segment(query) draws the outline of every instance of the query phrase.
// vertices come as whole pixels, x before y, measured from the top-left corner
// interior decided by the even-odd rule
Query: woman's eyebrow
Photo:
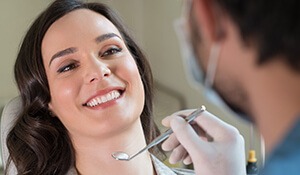
[[[77,48],[73,47],[72,47],[59,51],[52,56],[50,61],[49,64],[49,68],[53,60],[59,57],[60,57],[70,54],[75,53],[77,50]]]
[[[77,51],[77,48],[73,47],[72,47],[59,51],[52,56],[50,61],[49,64],[49,68],[53,60],[59,57],[60,57],[73,53]],[[95,38],[95,42],[98,43],[99,43],[114,37],[120,38],[122,41],[121,37],[114,33],[107,33],[102,35],[101,35]]]
[[[107,33],[99,36],[95,39],[96,43],[99,43],[114,37],[117,37],[122,40],[121,37],[114,33]]]

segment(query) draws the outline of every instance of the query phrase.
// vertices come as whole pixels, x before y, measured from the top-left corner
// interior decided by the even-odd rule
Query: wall
[[[116,10],[123,19],[130,29],[150,60],[156,84],[155,114],[158,123],[165,116],[179,109],[184,105],[187,108],[196,108],[205,103],[207,109],[222,119],[232,124],[238,128],[244,136],[246,141],[246,148],[249,148],[249,126],[242,121],[235,118],[206,101],[202,94],[201,90],[192,88],[187,80],[180,55],[178,42],[173,27],[173,21],[180,16],[182,0],[128,0],[124,1],[116,0],[105,0],[106,3]],[[7,101],[18,94],[13,78],[13,66],[21,39],[32,21],[52,0],[28,0],[24,1],[16,0],[0,1],[0,47],[1,59],[0,70],[0,106],[4,105]],[[259,141],[256,139],[256,149],[259,149]],[[173,93],[166,93],[171,89]]]
[[[51,0],[45,0],[41,1],[37,0],[29,0],[25,1],[15,0],[8,1],[0,1],[0,25],[1,23],[0,32],[0,51],[1,55],[0,74],[0,106],[7,102],[11,98],[17,95],[17,89],[13,77],[13,67],[19,45],[23,36],[30,24],[39,12],[46,7]]]

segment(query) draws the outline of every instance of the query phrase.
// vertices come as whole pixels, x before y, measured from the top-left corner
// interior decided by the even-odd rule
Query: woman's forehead
[[[71,12],[65,15],[56,21],[50,26],[49,31],[52,28],[61,29],[59,30],[65,31],[62,29],[69,29],[73,27],[74,27],[73,30],[79,30],[93,32],[108,32],[106,31],[113,32],[119,34],[119,32],[115,25],[105,17],[103,15],[88,9],[79,9]],[[70,32],[70,30],[66,30],[65,32]]]
[[[57,50],[57,47],[67,47],[71,44],[81,43],[86,42],[94,42],[96,38],[102,35],[112,33],[118,36],[123,40],[121,35],[115,25],[105,17],[102,15],[93,11],[86,9],[78,9],[80,10],[75,10],[65,15],[56,21],[50,26],[45,35],[42,42],[42,51],[44,56],[46,56],[44,50]]]
[[[118,31],[118,30],[114,24],[101,14],[98,13],[88,9],[77,9],[79,10],[75,10],[65,15],[52,24],[52,26],[56,24],[59,25],[63,25],[63,24],[76,26],[78,27],[82,26],[83,28],[87,28],[96,27],[104,29],[114,30]]]

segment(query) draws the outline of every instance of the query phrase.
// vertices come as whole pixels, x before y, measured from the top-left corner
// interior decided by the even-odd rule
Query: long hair
[[[47,77],[43,65],[41,50],[41,44],[44,36],[50,26],[57,20],[68,13],[77,9],[89,9],[102,15],[112,22],[120,32],[125,41],[125,43],[136,62],[144,87],[145,99],[144,107],[141,116],[142,125],[147,143],[151,142],[159,133],[153,119],[153,80],[151,70],[148,62],[141,50],[129,34],[119,18],[110,8],[103,4],[97,3],[85,3],[75,0],[56,0],[43,12],[41,13],[31,26],[23,40],[15,64],[14,71],[16,80],[22,101],[22,108],[14,125],[8,135],[7,140],[7,145],[10,154],[6,168],[7,171],[12,163],[14,163],[19,174],[57,174],[62,175],[67,173],[70,168],[75,165],[75,151],[67,130],[57,117],[52,117],[48,105],[51,99]],[[159,153],[160,149],[155,148],[152,152]]]

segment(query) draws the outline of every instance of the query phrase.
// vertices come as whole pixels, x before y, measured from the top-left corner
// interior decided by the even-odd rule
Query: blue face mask
[[[192,43],[189,39],[189,35],[185,18],[181,18],[174,22],[176,32],[178,37],[181,48],[181,52],[187,76],[188,79],[191,84],[198,89],[200,87],[204,88],[204,95],[209,101],[218,106],[222,108],[232,114],[242,118],[247,121],[252,122],[250,118],[242,111],[236,108],[219,95],[219,94],[213,87],[213,83],[216,71],[220,50],[221,46],[217,43],[214,44],[210,52],[210,56],[208,61],[208,65],[206,75],[202,70],[199,64],[192,48],[191,42]]]

